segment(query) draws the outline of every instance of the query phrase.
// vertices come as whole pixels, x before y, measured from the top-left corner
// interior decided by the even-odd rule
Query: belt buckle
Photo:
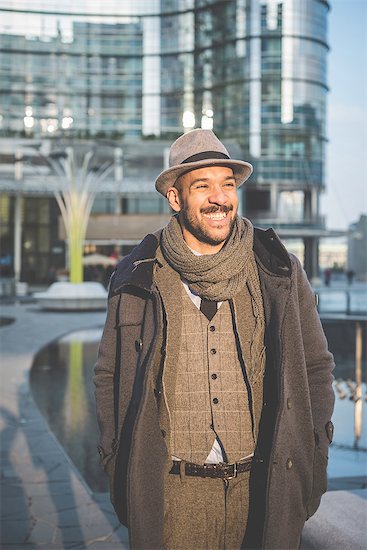
[[[237,477],[238,471],[237,462],[233,463],[233,475],[229,475],[229,472],[225,472],[223,479],[223,480],[227,486],[229,481],[229,480],[233,479]]]

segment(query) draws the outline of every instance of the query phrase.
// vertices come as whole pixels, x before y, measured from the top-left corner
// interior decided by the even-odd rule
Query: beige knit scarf
[[[249,220],[236,216],[232,231],[227,241],[220,251],[212,255],[195,256],[185,243],[177,214],[171,218],[168,225],[163,229],[161,243],[163,255],[172,268],[176,271],[187,281],[191,291],[203,298],[210,300],[221,301],[231,299],[247,283],[252,287],[256,296],[261,296],[258,279],[257,269],[253,253],[253,226]]]

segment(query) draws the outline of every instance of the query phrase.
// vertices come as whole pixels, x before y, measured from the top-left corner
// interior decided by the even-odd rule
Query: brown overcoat
[[[243,548],[297,549],[304,523],[317,509],[327,486],[326,474],[328,447],[332,434],[331,418],[334,402],[332,383],[333,357],[329,351],[315,305],[314,295],[298,259],[288,253],[273,231],[254,230],[254,249],[263,297],[266,322],[265,342],[267,353],[263,401],[255,459],[250,479],[250,512]],[[111,282],[107,317],[95,370],[97,414],[101,432],[100,456],[110,480],[111,498],[120,521],[128,526],[131,548],[159,549],[163,547],[163,487],[164,467],[169,459],[165,439],[159,423],[159,412],[162,372],[165,350],[165,322],[161,301],[152,279],[159,234],[150,234],[119,264]]]

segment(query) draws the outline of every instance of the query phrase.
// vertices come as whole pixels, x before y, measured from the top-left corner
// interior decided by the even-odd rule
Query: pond
[[[102,328],[74,332],[67,335],[45,347],[36,355],[31,372],[30,380],[32,392],[37,404],[48,423],[50,428],[64,448],[90,487],[95,492],[104,492],[108,490],[107,479],[100,467],[97,447],[99,438],[95,408],[93,376],[93,368],[95,363],[98,345],[102,332]]]
[[[100,467],[97,446],[99,437],[95,410],[93,376],[93,370],[102,328],[71,333],[42,349],[36,356],[32,367],[30,381],[35,400],[51,429],[89,485],[93,492],[104,492],[108,490],[107,480]],[[331,453],[329,476],[334,478],[351,476],[366,475],[367,451],[367,408],[365,383],[356,393],[354,373],[354,331],[347,327],[343,332],[343,338],[339,338],[340,325],[336,328],[331,325],[325,327],[331,349],[334,353],[337,365],[335,373],[336,381],[334,385],[336,404],[333,420],[335,425],[335,435]],[[357,425],[357,441],[355,433],[355,421]]]

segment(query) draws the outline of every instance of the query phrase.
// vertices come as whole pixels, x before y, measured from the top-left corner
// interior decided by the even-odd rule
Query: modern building
[[[212,128],[234,154],[254,164],[254,173],[241,194],[241,210],[259,226],[274,226],[284,239],[302,239],[305,268],[312,278],[318,270],[318,239],[328,235],[319,207],[319,198],[324,188],[327,82],[326,78],[328,1],[323,0],[110,0],[104,4],[81,1],[62,5],[54,1],[15,1],[0,4],[0,163],[1,255],[9,258],[22,280],[45,281],[50,266],[58,267],[64,262],[64,244],[56,220],[58,214],[53,192],[60,184],[37,152],[46,142],[52,150],[69,141],[106,140],[123,150],[124,180],[122,186],[107,182],[96,202],[86,244],[96,246],[132,246],[147,230],[158,228],[169,216],[168,208],[152,187],[155,177],[163,167],[167,144],[184,131],[197,127]]]
[[[355,223],[350,225],[348,235],[348,270],[353,271],[357,280],[367,282],[367,215],[365,214],[360,216],[359,220]]]

